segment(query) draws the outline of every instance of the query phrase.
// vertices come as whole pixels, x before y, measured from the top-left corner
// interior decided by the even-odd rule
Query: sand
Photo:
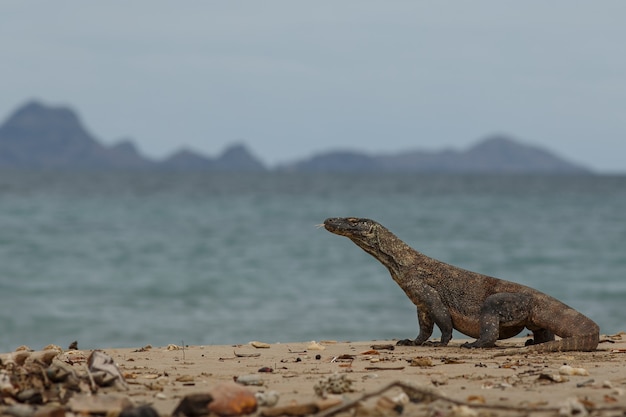
[[[247,386],[253,393],[275,391],[280,396],[276,407],[319,400],[314,387],[338,374],[352,391],[332,396],[348,401],[380,389],[395,381],[405,382],[419,389],[436,389],[440,396],[454,400],[456,404],[440,399],[433,402],[409,403],[404,406],[404,415],[558,415],[558,409],[568,403],[593,409],[596,415],[622,415],[626,407],[626,334],[603,336],[597,351],[538,354],[522,354],[503,357],[492,357],[499,349],[466,350],[459,347],[463,340],[454,340],[448,347],[395,347],[391,350],[377,345],[396,344],[392,341],[346,342],[321,341],[313,345],[309,342],[295,343],[273,343],[259,349],[251,345],[171,346],[150,346],[125,349],[103,349],[117,364],[130,388],[116,394],[126,396],[135,404],[149,403],[162,415],[170,415],[185,395],[205,392],[218,383],[247,378],[262,385]],[[398,414],[381,406],[381,397],[395,398],[403,392],[398,386],[368,399],[359,406],[359,415]],[[583,369],[589,375],[560,375],[562,365]],[[499,342],[501,347],[523,346],[524,338]],[[263,413],[269,407],[261,406],[255,414]],[[90,351],[82,351],[83,357],[89,355]],[[338,415],[352,415],[347,410]],[[113,389],[102,389],[103,394]],[[574,411],[569,415],[581,415]],[[74,356],[80,358],[80,351]]]

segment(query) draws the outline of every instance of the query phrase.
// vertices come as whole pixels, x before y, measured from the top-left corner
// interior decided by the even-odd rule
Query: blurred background
[[[0,339],[1,352],[26,344],[33,348],[79,341],[79,347],[129,347],[151,343],[244,343],[250,340],[283,341],[405,338],[417,335],[416,310],[381,265],[347,240],[315,227],[327,217],[358,216],[375,218],[421,252],[465,268],[530,285],[559,298],[597,321],[604,334],[625,330],[622,301],[626,295],[626,149],[624,27],[620,19],[626,6],[617,0],[595,4],[565,2],[509,4],[492,1],[447,3],[355,1],[302,4],[285,1],[171,4],[166,2],[88,3],[70,0],[59,3],[7,3],[0,6],[0,73],[4,80],[0,102]]]

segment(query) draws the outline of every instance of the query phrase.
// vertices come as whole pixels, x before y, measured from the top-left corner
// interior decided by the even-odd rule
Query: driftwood
[[[373,397],[378,396],[395,387],[399,387],[405,392],[412,402],[431,402],[437,400],[441,400],[459,406],[478,409],[485,409],[505,411],[524,412],[530,411],[528,406],[517,406],[490,404],[471,403],[464,401],[454,399],[443,394],[435,388],[414,386],[404,382],[398,381],[394,381],[377,390],[366,393],[353,400],[345,402],[327,410],[317,413],[312,417],[330,417],[355,407],[361,402]],[[588,412],[615,411],[626,411],[626,407],[622,406],[616,406],[612,407],[595,407],[587,408]],[[562,407],[532,407],[531,410],[535,412],[559,412]]]

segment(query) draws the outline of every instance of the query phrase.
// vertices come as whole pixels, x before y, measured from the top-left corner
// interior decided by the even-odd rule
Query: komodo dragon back
[[[462,344],[462,347],[471,348],[493,347],[498,339],[510,338],[518,334],[525,328],[533,332],[533,345],[523,350],[538,352],[567,351],[594,351],[599,343],[599,327],[592,320],[556,299],[539,291],[523,285],[465,270],[429,257],[413,249],[380,224],[370,219],[358,218],[330,218],[325,220],[324,227],[332,233],[346,237],[382,263],[389,271],[392,277],[417,307],[419,334],[415,339],[400,340],[399,345],[414,345],[433,344],[429,340],[435,325],[441,330],[442,335],[438,345],[445,346],[451,340],[453,329],[475,338],[474,342]],[[557,341],[555,335],[561,337]]]

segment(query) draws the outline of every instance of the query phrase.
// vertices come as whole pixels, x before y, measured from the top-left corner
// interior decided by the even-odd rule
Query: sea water
[[[66,348],[75,339],[80,348],[132,347],[145,345],[245,343],[252,340],[275,342],[322,340],[366,340],[416,337],[418,329],[415,309],[381,264],[348,240],[317,227],[326,217],[353,216],[374,218],[422,253],[467,269],[529,285],[558,298],[596,321],[604,334],[626,329],[626,176],[478,176],[282,174],[170,173],[35,173],[4,172],[0,174],[0,351],[10,351],[23,344],[38,350],[51,342]]]

